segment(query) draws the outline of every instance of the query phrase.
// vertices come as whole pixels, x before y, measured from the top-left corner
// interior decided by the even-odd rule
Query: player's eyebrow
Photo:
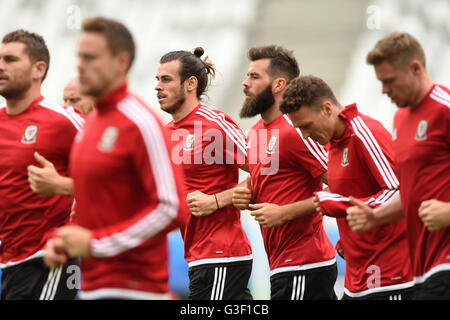
[[[170,80],[173,78],[169,75],[164,75],[158,76],[157,74],[156,79],[157,80]]]
[[[19,57],[15,55],[9,54],[3,54],[5,55],[0,54],[0,58],[4,58],[2,59],[9,61],[14,61],[19,60]]]
[[[259,73],[255,72],[251,72],[247,73],[247,76],[252,77],[259,77],[260,76]]]

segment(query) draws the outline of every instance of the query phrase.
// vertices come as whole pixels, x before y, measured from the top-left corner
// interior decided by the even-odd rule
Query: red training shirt
[[[0,110],[0,268],[8,267],[29,259],[43,256],[46,242],[46,234],[51,233],[53,229],[64,225],[68,220],[73,201],[73,197],[57,196],[48,197],[36,194],[31,190],[28,180],[27,165],[39,166],[34,157],[34,152],[38,152],[48,160],[53,163],[58,173],[68,177],[69,154],[76,133],[84,127],[84,120],[78,116],[67,112],[63,107],[46,99],[41,96],[34,101],[21,114],[11,115],[7,114],[5,105]]]
[[[304,140],[300,130],[294,128],[287,115],[282,115],[267,124],[261,119],[252,127],[248,135],[249,141],[248,161],[252,181],[253,203],[273,203],[279,205],[283,205],[310,198],[314,191],[322,190],[322,182],[316,178],[327,171],[327,154],[324,148],[310,139]],[[276,228],[261,228],[264,243],[267,254],[272,275],[282,272],[305,270],[332,265],[336,262],[334,249],[323,227],[321,214],[313,214],[286,223]]]
[[[418,285],[437,272],[450,270],[450,227],[435,231],[428,231],[418,215],[418,210],[422,201],[433,199],[450,202],[450,90],[444,86],[435,84],[418,106],[412,111],[408,108],[400,108],[395,115],[393,141],[396,167],[400,181],[400,194],[407,222],[407,231],[412,265],[414,272],[414,280]]]
[[[183,169],[185,177],[185,184],[188,193],[198,190],[209,195],[222,192],[237,185],[239,179],[238,172],[240,167],[245,164],[246,148],[246,142],[245,137],[240,128],[224,113],[199,104],[194,110],[181,120],[175,123],[172,121],[166,125],[171,131],[171,140],[177,143],[171,151],[172,161]],[[216,210],[212,215],[199,217],[189,214],[186,229],[184,234],[185,258],[191,267],[206,264],[252,260],[251,247],[240,221],[240,211],[233,206],[233,204]]]
[[[126,82],[98,102],[96,111],[88,116],[84,132],[76,137],[72,152],[70,169],[74,182],[74,192],[77,203],[75,223],[92,231],[92,239],[90,245],[91,257],[82,260],[81,266],[83,277],[80,297],[87,299],[94,299],[114,296],[149,299],[166,297],[168,290],[168,260],[167,233],[185,207],[182,174],[172,166],[169,153],[170,148],[167,133],[156,116],[142,101],[127,91]]]
[[[346,123],[346,128],[341,138],[330,140],[328,168],[328,179],[330,192],[316,192],[322,213],[337,218],[337,223],[340,235],[340,244],[344,252],[346,262],[345,283],[344,292],[351,297],[359,297],[374,293],[404,289],[413,286],[412,275],[407,247],[406,224],[404,220],[380,226],[366,233],[357,233],[352,231],[346,219],[346,209],[350,206],[347,196],[352,196],[361,199],[371,206],[377,206],[392,200],[399,192],[399,183],[394,171],[391,135],[379,122],[359,112],[355,103],[345,107],[339,116]]]

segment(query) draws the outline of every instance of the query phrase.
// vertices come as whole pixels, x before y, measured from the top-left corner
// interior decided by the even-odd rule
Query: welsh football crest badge
[[[36,139],[38,131],[38,127],[35,125],[30,125],[28,126],[27,126],[24,132],[21,142],[25,144],[32,144],[36,143]]]
[[[277,142],[277,138],[276,136],[272,136],[269,141],[267,149],[267,153],[269,154],[273,154],[275,151],[275,147]]]
[[[349,165],[349,157],[348,155],[349,151],[348,147],[345,147],[343,151],[341,166],[343,166],[344,167]]]
[[[119,134],[119,131],[117,127],[113,126],[110,126],[105,129],[99,142],[98,141],[97,147],[100,151],[105,152],[111,152],[114,148],[117,139]]]
[[[415,140],[420,141],[426,140],[427,136],[428,122],[427,120],[421,120],[418,125],[415,137]]]
[[[193,150],[193,147],[195,139],[195,134],[189,134],[186,136],[185,143],[183,149],[187,151],[189,151]]]

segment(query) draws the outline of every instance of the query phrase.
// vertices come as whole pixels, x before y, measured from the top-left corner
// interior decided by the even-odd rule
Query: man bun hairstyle
[[[326,82],[319,78],[311,75],[297,77],[292,80],[286,88],[283,94],[280,106],[280,111],[284,113],[289,113],[297,111],[303,106],[320,109],[319,103],[325,100],[328,100],[337,105],[338,102],[333,92]]]
[[[3,37],[2,42],[4,44],[15,42],[21,43],[25,45],[25,51],[33,64],[39,61],[45,62],[47,66],[46,70],[42,79],[42,83],[44,81],[47,75],[49,69],[50,61],[50,56],[49,51],[45,42],[42,36],[36,33],[32,33],[22,29],[21,29],[10,32]]]
[[[204,53],[204,49],[201,47],[196,47],[193,52],[195,56],[197,56],[198,58],[202,58],[201,57]]]
[[[204,49],[201,47],[196,47],[192,52],[186,51],[172,51],[167,53],[161,57],[160,62],[162,64],[177,60],[181,63],[179,72],[181,83],[192,76],[197,78],[198,84],[196,92],[197,99],[200,99],[202,95],[204,95],[210,82],[214,79],[216,71],[213,64],[208,59],[208,57],[201,59],[204,54]]]

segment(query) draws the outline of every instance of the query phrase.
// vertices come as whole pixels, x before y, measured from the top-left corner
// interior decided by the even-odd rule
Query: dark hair
[[[215,69],[213,64],[207,60],[208,57],[202,60],[201,58],[204,53],[204,49],[201,47],[196,47],[193,52],[185,51],[172,51],[167,53],[161,57],[160,62],[162,64],[177,60],[180,61],[181,65],[179,72],[181,83],[182,83],[187,79],[192,76],[196,77],[198,82],[197,90],[196,94],[198,99],[205,93],[209,83],[215,78]]]
[[[114,20],[101,17],[94,17],[85,19],[82,24],[82,32],[90,32],[99,33],[103,35],[106,39],[110,50],[113,55],[117,55],[121,52],[127,52],[130,58],[128,70],[130,69],[132,65],[135,58],[135,44],[131,33],[126,26],[119,22]]]
[[[269,75],[273,77],[278,76],[285,76],[288,82],[296,77],[298,77],[300,73],[299,67],[295,57],[294,58],[293,51],[288,50],[281,46],[271,45],[267,46],[263,46],[251,48],[248,52],[248,56],[251,61],[254,61],[267,58],[271,60],[268,70]]]
[[[2,42],[3,44],[15,42],[19,42],[24,44],[26,48],[25,50],[29,57],[31,62],[34,63],[40,61],[45,62],[47,66],[46,70],[42,79],[43,82],[46,77],[48,72],[50,61],[50,54],[43,37],[38,34],[29,32],[22,29],[17,30],[7,34],[3,37]]]
[[[337,99],[329,86],[321,79],[311,75],[297,77],[292,80],[284,91],[281,104],[280,105],[280,111],[284,113],[290,113],[299,110],[301,106],[305,106],[318,108],[317,103],[327,99],[336,104],[338,103]]]
[[[371,65],[377,65],[385,61],[386,61],[395,66],[400,68],[404,68],[408,66],[412,59],[416,59],[421,62],[424,67],[426,63],[424,50],[416,38],[405,32],[393,32],[378,41],[375,46],[367,55],[366,62]]]

